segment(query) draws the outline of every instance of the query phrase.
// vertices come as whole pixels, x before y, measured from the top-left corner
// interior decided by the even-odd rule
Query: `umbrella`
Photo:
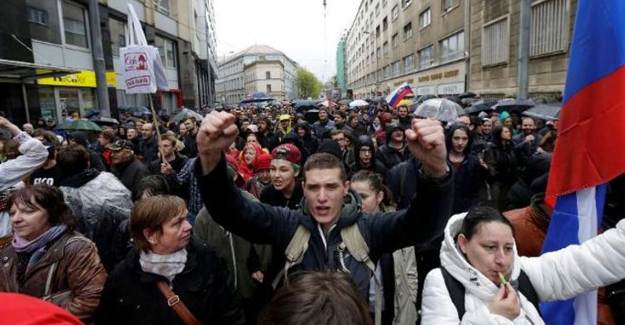
[[[531,117],[549,121],[554,120],[559,120],[559,115],[561,108],[561,104],[553,103],[551,104],[540,104],[531,108],[527,110],[522,113],[523,115]]]
[[[429,99],[436,98],[438,97],[434,95],[421,95],[421,97],[420,95],[416,101],[417,104],[420,104]]]
[[[491,107],[496,104],[497,104],[497,100],[479,100],[474,103],[468,108],[464,111],[468,114],[472,114],[477,113],[484,111],[490,111],[495,110]]]
[[[146,107],[142,106],[136,106],[134,107],[121,107],[119,108],[120,112],[125,112],[131,114],[131,115],[136,117],[140,117],[151,114],[151,110]]]
[[[461,99],[470,98],[474,98],[478,96],[475,93],[471,92],[466,92],[464,93],[457,96],[457,97]]]
[[[183,120],[189,117],[194,117],[196,121],[200,121],[204,118],[203,117],[202,115],[194,111],[187,108],[183,108],[180,112],[175,115],[173,119],[176,123],[180,123]]]
[[[370,104],[366,101],[361,99],[358,99],[353,101],[349,103],[350,108],[359,107],[367,106]]]
[[[118,120],[113,118],[103,117],[99,117],[98,119],[92,120],[95,123],[101,126],[116,126],[120,124]]]
[[[319,110],[317,109],[310,109],[305,113],[304,118],[308,123],[312,125],[315,122],[319,120],[318,114],[319,116]]]
[[[75,121],[66,122],[56,127],[56,129],[70,131],[88,131],[97,132],[101,131],[100,126],[93,122],[88,120],[73,120]]]
[[[333,102],[332,102],[329,100],[325,100],[318,104],[321,106],[328,108],[338,106]]]
[[[344,105],[350,105],[348,104],[352,101],[349,99],[342,99],[338,101],[339,104]]]
[[[460,114],[464,113],[460,105],[454,102],[447,99],[441,98],[434,98],[427,100],[418,106],[414,112],[414,116],[425,118],[433,118],[441,121],[448,122],[455,122]]]
[[[499,112],[506,111],[523,111],[535,106],[534,102],[526,99],[522,99],[506,98],[499,101],[492,107]]]
[[[315,109],[317,108],[316,103],[317,105],[317,102],[313,100],[296,100],[293,102],[293,106],[296,110],[300,111],[304,110]]]

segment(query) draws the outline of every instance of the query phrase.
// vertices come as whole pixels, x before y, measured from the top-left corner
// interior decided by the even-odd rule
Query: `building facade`
[[[93,58],[93,49],[88,0],[9,0],[0,2],[0,15],[5,23],[1,28],[0,45],[0,82],[2,86],[3,113],[16,122],[35,121],[40,118],[51,119],[61,122],[66,114],[77,113],[81,116],[87,116],[90,112],[99,110],[98,106]],[[100,0],[97,10],[99,15],[111,114],[115,117],[120,106],[148,106],[147,95],[127,95],[120,81],[121,71],[119,49],[125,45],[128,34],[127,21],[127,4],[132,4],[140,19],[149,44],[158,47],[171,90],[157,93],[154,98],[156,107],[170,112],[183,105],[194,107],[214,101],[214,80],[216,76],[214,17],[211,0],[158,0],[150,1],[128,0]],[[192,18],[196,13],[198,18],[197,26]]]
[[[518,93],[518,71],[520,7],[520,0],[492,0],[488,1],[472,1],[471,14],[471,29],[469,87],[473,91],[487,97],[515,97]],[[545,97],[552,100],[559,100],[564,89],[576,4],[577,0],[534,0],[531,6],[531,15],[528,76],[530,97]]]
[[[228,105],[235,105],[248,96],[254,93],[262,92],[278,100],[293,99],[297,97],[295,83],[297,63],[280,51],[266,45],[255,45],[224,59],[219,65],[219,78],[216,82],[217,99]]]
[[[457,0],[362,0],[356,16],[347,34],[346,55],[347,87],[352,89],[355,98],[385,95],[404,82],[410,83],[417,94],[429,94],[450,95],[465,92],[466,61],[465,40],[464,30],[466,11],[465,1]]]
[[[348,33],[345,46],[347,87],[353,91],[355,97],[368,97],[386,94],[404,82],[410,83],[417,95],[451,95],[469,91],[491,98],[514,97],[518,94],[518,76],[520,0],[362,0]],[[564,88],[576,4],[577,0],[533,0],[531,4],[531,16],[528,75],[530,97],[545,96],[557,100]]]
[[[344,34],[340,39],[337,46],[336,57],[336,87],[340,90],[342,94],[346,94],[347,86],[346,79],[346,75],[345,54],[346,38]]]

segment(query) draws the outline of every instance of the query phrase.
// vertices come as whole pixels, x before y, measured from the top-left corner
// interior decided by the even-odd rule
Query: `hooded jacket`
[[[403,132],[402,128],[398,126],[392,126],[390,124],[386,131],[386,143],[380,147],[376,154],[376,161],[380,162],[384,165],[386,169],[390,169],[394,166],[410,158],[411,154],[406,145],[405,140],[404,141],[399,149],[390,145],[392,133],[397,130],[401,130]]]
[[[522,269],[526,273],[538,296],[540,302],[568,299],[587,291],[613,283],[625,277],[625,221],[620,221],[616,229],[612,229],[579,245],[572,245],[564,249],[537,257],[519,257],[515,246],[513,263],[511,267],[510,282],[516,281]],[[512,324],[516,325],[527,324],[545,324],[539,313],[531,302],[519,293],[521,311],[518,317],[512,321],[503,316],[491,313],[487,305],[492,301],[498,290],[497,286],[468,262],[457,246],[454,238],[459,232],[466,213],[453,216],[449,221],[445,230],[445,236],[440,253],[441,265],[456,279],[465,286],[465,304],[466,312],[460,321],[450,297],[440,269],[433,270],[427,276],[423,293],[422,314],[422,324]]]
[[[384,177],[386,176],[387,170],[383,163],[382,163],[376,159],[376,153],[375,146],[370,136],[364,135],[360,135],[356,141],[354,150],[355,160],[354,164],[350,167],[352,173],[355,173],[361,170],[368,170],[379,174]],[[368,167],[362,166],[359,155],[360,149],[365,146],[369,147],[371,151],[371,160]]]
[[[222,158],[214,170],[206,175],[201,175],[201,167],[196,163],[196,170],[203,200],[207,209],[216,222],[228,230],[254,243],[272,244],[274,255],[284,256],[284,252],[299,225],[308,229],[311,234],[307,249],[302,261],[291,272],[298,270],[314,271],[347,269],[363,295],[367,295],[371,274],[366,266],[358,262],[345,251],[341,262],[338,246],[342,242],[340,230],[353,224],[357,225],[369,248],[371,258],[375,263],[383,253],[391,253],[403,247],[427,243],[440,235],[450,210],[449,199],[452,180],[451,174],[442,181],[435,181],[425,178],[419,179],[420,190],[407,210],[372,215],[361,213],[357,196],[351,194],[345,198],[342,211],[337,223],[326,235],[321,228],[307,212],[303,203],[304,211],[296,211],[271,206],[246,200],[227,176],[225,159]]]

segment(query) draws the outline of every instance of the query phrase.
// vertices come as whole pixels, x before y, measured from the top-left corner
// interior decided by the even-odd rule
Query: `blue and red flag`
[[[414,91],[413,93],[412,89],[408,83],[405,82],[387,96],[386,100],[390,107],[396,108],[400,102],[402,100],[408,96],[414,96]]]
[[[625,0],[578,0],[577,13],[570,54],[570,59],[558,132],[558,138],[551,165],[547,190],[547,197],[557,197],[553,214],[543,248],[544,252],[554,251],[572,244],[578,244],[595,236],[601,223],[607,182],[625,172],[625,97],[622,93],[625,89]],[[541,308],[546,325],[597,324],[597,296],[595,290],[569,300],[544,304]]]

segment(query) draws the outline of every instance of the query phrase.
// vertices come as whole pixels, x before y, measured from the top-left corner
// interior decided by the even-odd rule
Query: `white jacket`
[[[569,299],[587,291],[613,283],[625,277],[625,220],[621,220],[616,227],[579,245],[572,245],[558,251],[544,254],[538,257],[519,257],[514,249],[514,258],[511,276],[512,281],[517,279],[521,269],[526,273],[538,296],[540,302]],[[460,321],[455,307],[450,297],[440,269],[435,269],[427,275],[424,285],[422,305],[422,324],[519,324],[544,324],[537,309],[520,293],[521,313],[513,322],[503,316],[490,313],[487,307],[496,294],[498,287],[468,263],[454,241],[454,237],[459,231],[466,213],[452,216],[445,230],[445,236],[440,253],[441,265],[447,269],[451,275],[465,286],[465,305],[466,313]]]
[[[0,164],[0,192],[18,183],[23,177],[27,176],[41,166],[47,159],[49,154],[47,150],[39,140],[33,138],[25,132],[21,132],[13,138],[13,139],[19,143],[18,151],[22,154],[14,159],[12,159]]]

